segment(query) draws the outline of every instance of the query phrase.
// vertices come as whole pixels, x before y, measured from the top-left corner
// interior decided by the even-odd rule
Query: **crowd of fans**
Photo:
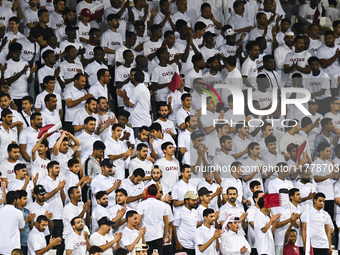
[[[113,255],[140,254],[235,255],[239,254],[278,255],[306,254],[311,247],[315,255],[331,254],[340,247],[338,236],[340,224],[340,97],[339,93],[340,71],[340,11],[335,0],[162,0],[158,1],[134,0],[52,0],[0,0],[0,173],[0,254]],[[290,201],[284,205],[269,206],[264,195],[279,193]],[[332,20],[332,27],[319,26],[323,16]],[[243,100],[246,106],[243,114],[233,114]],[[236,90],[243,91],[242,98],[234,95]]]

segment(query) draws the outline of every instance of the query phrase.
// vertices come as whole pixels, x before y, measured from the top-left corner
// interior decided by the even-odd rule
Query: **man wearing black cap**
[[[237,37],[237,41],[240,38],[242,33],[246,33],[246,36],[243,41],[243,45],[245,45],[249,40],[248,34],[252,28],[253,28],[251,24],[244,16],[245,7],[244,6],[247,2],[242,0],[238,0],[233,3],[233,8],[235,12],[235,14],[231,16],[229,20],[228,19],[228,24],[232,26],[236,33],[238,33]]]
[[[104,159],[101,167],[102,173],[94,178],[93,179],[91,183],[92,195],[93,193],[92,202],[92,209],[93,209],[97,206],[97,202],[95,197],[98,192],[101,191],[106,191],[106,192],[108,196],[108,206],[111,207],[115,205],[115,194],[113,191],[117,189],[120,185],[121,181],[116,178],[113,177],[115,173],[112,168],[113,168],[112,160],[108,159]]]
[[[208,208],[211,200],[211,195],[212,191],[209,190],[205,187],[203,187],[198,190],[198,195],[200,199],[200,204],[197,208],[196,210],[198,214],[199,221],[201,221],[202,225],[205,221],[203,215],[203,211]],[[217,218],[215,215],[216,219],[218,219],[218,215]]]
[[[53,215],[53,214],[49,204],[44,201],[46,200],[45,196],[47,193],[43,185],[39,185],[35,186],[33,191],[33,195],[36,199],[34,203],[30,204],[27,209],[31,212],[29,213],[34,213],[36,216],[34,220],[33,219],[34,223],[36,221],[38,216],[43,215],[45,215],[50,221]],[[49,228],[46,228],[44,232],[45,237],[48,241],[50,233]]]
[[[98,222],[99,228],[97,232],[93,233],[90,237],[90,241],[91,245],[95,245],[100,247],[103,251],[102,255],[110,255],[116,250],[120,247],[120,245],[119,241],[120,241],[122,237],[122,233],[117,233],[113,236],[111,232],[111,228],[114,223],[107,217],[102,217]]]

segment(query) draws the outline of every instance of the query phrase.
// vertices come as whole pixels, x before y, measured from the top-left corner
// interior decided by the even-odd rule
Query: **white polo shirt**
[[[138,204],[137,209],[138,214],[143,216],[141,223],[141,227],[146,227],[145,240],[147,242],[153,241],[158,239],[163,238],[164,232],[164,224],[163,217],[168,215],[168,211],[164,203],[154,198],[148,198]]]
[[[128,178],[127,179],[123,179],[121,183],[120,188],[122,188],[126,190],[129,197],[134,197],[139,195],[143,193],[144,189],[144,184],[142,181],[141,183],[136,185]],[[128,203],[126,205],[134,210],[136,210],[138,205],[139,204],[141,199]]]
[[[203,245],[206,243],[214,236],[215,232],[215,228],[216,227],[212,226],[209,228],[208,228],[204,225],[203,225],[196,229],[195,234],[195,249],[196,255],[217,255],[218,253],[216,249],[216,240],[214,240],[202,253],[199,249],[199,245]]]
[[[251,248],[256,248],[255,239],[255,232],[253,227],[249,224],[248,226],[248,230],[247,234],[249,245],[250,243]],[[248,215],[247,216],[247,223],[254,222],[254,218],[256,213],[260,212],[260,209],[258,208],[254,205],[252,205],[247,211]]]
[[[317,192],[316,185],[316,184],[313,178],[312,177],[312,182],[304,184],[300,181],[294,182],[294,187],[299,189],[301,197],[302,198],[304,198],[308,196],[310,192]],[[313,207],[313,199],[310,199],[303,202],[300,202],[300,204],[303,212],[307,210],[307,206],[309,206],[309,209]]]
[[[163,157],[165,157],[165,155],[162,149],[161,148],[162,144],[166,142],[171,142],[174,148],[176,148],[176,144],[171,135],[167,134],[168,133],[163,133],[163,139],[157,138],[158,139],[154,139],[153,145],[154,151],[155,151],[157,155],[157,159],[159,159]]]
[[[87,246],[86,241],[84,235],[84,231],[82,231],[80,235],[79,235],[73,231],[73,232],[69,234],[65,240],[65,251],[70,250],[72,251],[72,255],[82,255],[86,254],[87,250]]]
[[[221,186],[216,183],[212,182],[212,184],[210,184],[204,180],[202,180],[197,186],[197,190],[200,190],[200,188],[204,187],[208,189],[208,190],[212,192],[211,194],[215,193],[217,189],[218,188]],[[210,200],[209,208],[211,208],[215,210],[215,212],[219,210],[219,207],[217,202],[218,198],[218,196],[216,196]]]
[[[106,150],[105,151],[105,158],[107,158],[111,155],[118,155],[123,153],[127,151],[123,149],[123,142],[118,139],[117,141],[111,137],[105,141]],[[117,159],[112,162],[115,167],[115,177],[122,180],[123,179],[125,178],[125,169],[123,157]]]
[[[307,223],[308,218],[307,214],[309,214],[309,219],[307,227],[310,232],[311,240],[311,244],[313,248],[324,249],[328,249],[329,247],[329,243],[327,235],[325,229],[325,225],[328,224],[328,217],[327,212],[322,209],[318,211],[313,207],[306,211],[301,215],[301,222],[303,223]]]
[[[46,108],[40,111],[40,112],[42,116],[43,123],[42,126],[44,126],[52,124],[56,124],[60,122],[60,119],[59,110],[55,109],[51,112]]]
[[[89,92],[91,94],[97,99],[100,97],[105,97],[108,101],[108,90],[107,85],[106,83],[103,87],[99,82],[100,81],[97,81],[90,87]]]
[[[235,135],[232,139],[232,151],[229,153],[232,155],[237,154],[245,150],[251,142],[246,136],[244,140],[239,137],[239,135]],[[241,157],[236,159],[236,160],[241,161],[245,160],[248,156],[248,154],[246,153],[241,156]]]
[[[182,179],[181,180],[175,183],[172,188],[172,194],[171,192],[172,198],[173,200],[182,201],[184,201],[184,196],[187,191],[193,191],[196,195],[197,193],[197,191],[196,186],[195,186],[189,182],[189,183],[184,182]],[[184,206],[185,205],[177,207],[173,206],[173,210],[174,214]]]
[[[310,169],[312,174],[313,178],[316,176],[321,176],[319,177],[325,176],[331,174],[332,171],[334,167],[331,161],[327,160],[323,160],[318,157],[312,164],[315,166]],[[321,182],[316,182],[317,186],[317,188],[316,186],[317,192],[321,192],[325,194],[326,198],[326,200],[334,200],[334,193],[333,182],[334,182],[330,177],[326,180]]]
[[[9,182],[7,187],[8,191],[10,191],[21,190],[25,184],[25,179],[21,180],[17,179],[15,179],[10,182]],[[32,194],[32,190],[34,189],[34,185],[32,181],[29,181],[29,182],[26,188],[27,196],[27,201],[28,199],[27,205],[33,203]]]
[[[92,231],[94,232],[98,230],[99,228],[98,221],[103,217],[108,217],[111,221],[113,218],[113,216],[111,211],[107,206],[106,208],[100,205],[97,205],[96,209],[93,212],[91,216],[92,222]]]
[[[17,143],[18,141],[18,135],[17,130],[13,128],[9,128],[9,129],[8,133],[1,125],[0,130],[0,162],[2,162],[6,159],[8,158],[8,153],[7,151],[8,145],[12,143],[13,142]]]
[[[37,95],[36,100],[34,106],[36,108],[40,108],[42,110],[46,108],[46,105],[44,100],[46,95],[50,94],[45,90],[44,91]],[[60,95],[55,89],[53,92],[54,96],[55,94],[57,98],[57,110],[62,109],[61,93],[60,91]]]
[[[153,163],[147,159],[143,161],[137,157],[130,161],[129,166],[129,176],[131,176],[134,170],[138,168],[142,168],[144,170],[146,178],[147,176],[151,176],[151,172],[153,167]]]
[[[139,235],[139,231],[133,228],[132,230],[127,227],[126,227],[121,231],[123,235],[122,236],[122,240],[121,238],[120,242],[122,246],[122,247],[126,249],[126,246],[130,245],[136,240]],[[141,237],[137,244],[142,244],[142,239]],[[133,251],[132,251],[128,253],[130,254],[128,255],[133,255]]]
[[[85,69],[85,73],[87,73],[89,75],[88,80],[90,86],[94,85],[98,80],[97,76],[97,72],[101,69],[105,69],[108,70],[108,67],[103,63],[98,63],[97,61],[93,61],[93,62],[87,65]]]
[[[69,148],[67,153],[66,154],[59,152],[58,151],[58,155],[53,155],[55,154],[51,153],[51,160],[55,160],[58,162],[59,162],[60,169],[59,176],[58,176],[60,180],[66,180],[68,175],[69,175],[70,171],[67,165],[69,159],[71,159],[74,153],[72,149],[73,148]]]
[[[242,76],[247,76],[247,79],[252,86],[256,89],[257,89],[256,76],[257,78],[258,72],[256,61],[251,60],[249,56],[244,62],[242,65],[242,71],[241,69]],[[247,89],[248,88],[244,83],[243,86],[243,90]]]
[[[111,188],[116,180],[118,180],[118,179],[111,176],[107,177],[101,174],[98,175],[92,179],[91,183],[92,195],[93,193],[92,200],[92,209],[99,205],[98,204],[95,198],[95,194],[100,191],[105,191]],[[114,191],[109,194],[108,195],[108,207],[111,207],[115,205],[116,203],[115,197],[115,193]]]
[[[83,132],[77,137],[80,142],[81,142],[81,146],[77,150],[81,152],[80,156],[81,164],[83,165],[88,157],[88,156],[92,155],[93,149],[93,144],[97,141],[101,141],[100,137],[94,133],[90,134],[86,133],[88,132]]]
[[[42,159],[39,155],[38,151],[36,151],[36,157],[34,161],[33,162],[31,158],[31,174],[34,178],[38,172],[38,181],[48,175],[47,165],[50,161],[48,158],[44,159]]]
[[[10,254],[14,248],[21,248],[20,241],[20,229],[24,228],[25,225],[23,213],[12,205],[7,204],[0,209],[0,254]]]
[[[114,239],[114,237],[111,232],[107,233],[106,235],[102,235],[97,232],[94,232],[90,237],[90,241],[91,245],[101,246],[106,244],[110,242]],[[113,253],[113,247],[111,247],[110,248],[103,252],[102,255],[112,255]]]
[[[238,196],[237,200],[241,203],[242,203],[243,191],[243,187],[241,179],[235,179],[235,178],[231,176],[230,178],[226,178],[222,181],[221,186],[223,189],[223,194],[227,194],[227,191],[229,187],[233,187],[237,189]]]
[[[275,254],[275,248],[273,236],[272,231],[272,227],[271,225],[267,231],[268,232],[263,233],[262,230],[269,222],[270,221],[270,217],[264,214],[260,211],[256,214],[255,213],[254,222],[254,226],[255,238],[256,246],[258,254]]]
[[[35,213],[35,217],[33,221],[34,222],[36,222],[37,218],[41,215],[45,215],[46,211],[49,213],[51,213],[52,212],[49,203],[44,202],[42,206],[40,206],[35,200],[35,202],[27,206],[27,208],[30,212],[31,213]],[[50,235],[50,233],[49,228],[46,228],[44,232],[44,236]]]
[[[140,127],[144,125],[149,126],[151,125],[150,106],[150,93],[147,87],[142,83],[140,83],[135,87],[134,92],[132,96],[129,100],[134,106],[131,110],[130,120],[132,127]]]
[[[178,160],[174,158],[173,159],[172,161],[168,161],[165,157],[158,159],[155,163],[155,165],[157,165],[161,167],[163,176],[162,178],[162,182],[167,185],[167,189],[170,190],[172,190],[172,188],[177,181],[180,173],[180,169]]]
[[[35,146],[39,139],[37,138],[39,131],[40,130],[35,130],[33,127],[29,126],[22,131],[19,136],[19,145],[22,144],[26,144],[26,153],[31,156],[31,152],[34,146]]]
[[[183,207],[173,215],[175,216],[174,217],[173,226],[177,227],[176,230],[178,240],[183,247],[183,248],[190,249],[195,249],[195,234],[197,227],[197,223],[199,220],[197,211],[194,209],[190,210],[185,207]]]
[[[13,82],[9,88],[9,95],[10,93],[12,99],[22,99],[23,97],[28,95],[27,88],[28,90],[28,86],[27,79],[29,78],[30,74],[30,68],[28,67],[27,71],[20,76],[15,82]],[[28,62],[20,60],[17,62],[10,59],[6,61],[7,65],[7,68],[4,73],[4,79],[7,79],[14,76],[22,71],[26,64],[28,66]]]
[[[235,162],[235,158],[229,154],[228,155],[221,151],[217,153],[217,154],[214,158],[213,157],[212,164],[215,168],[215,171],[220,171],[220,177],[223,179],[229,179],[231,176],[231,171],[230,167],[233,162]],[[218,144],[219,145],[220,145],[219,141]]]
[[[232,205],[228,202],[220,208],[220,215],[218,219],[218,221],[221,225],[222,220],[223,222],[226,220],[226,216],[229,214],[235,215],[235,216],[239,217],[245,212],[242,203],[241,203],[236,200],[236,202],[235,206]],[[245,233],[242,227],[242,222],[239,223],[240,226],[238,232],[243,234],[244,235]]]
[[[59,190],[56,194],[47,201],[50,204],[51,208],[51,212],[53,213],[52,220],[60,220],[62,219],[63,211],[63,202],[61,198],[61,191]],[[46,176],[37,183],[40,184],[44,186],[45,190],[49,193],[56,189],[60,181],[58,177],[54,180],[49,176]]]
[[[268,184],[268,192],[269,194],[274,193],[279,193],[280,189],[287,189],[288,191],[292,188],[294,187],[293,182],[289,180],[285,179],[286,180],[282,180],[279,178],[275,178],[277,179],[270,180]]]
[[[35,226],[34,226],[29,235],[28,238],[27,242],[28,246],[28,254],[31,255],[35,255],[36,253],[36,251],[40,250],[46,247],[47,246],[44,233],[36,229]]]
[[[71,221],[74,217],[79,216],[83,209],[83,208],[84,203],[79,201],[77,207],[70,202],[63,208],[63,239],[64,239],[73,232],[73,227],[72,229]]]
[[[65,89],[65,90],[63,94],[64,99],[66,100],[70,98],[73,101],[77,100],[86,95],[87,93],[87,91],[83,89],[81,90],[77,89],[75,86],[71,86],[71,87]],[[82,102],[75,106],[70,108],[66,104],[65,109],[65,121],[72,122],[74,117],[79,110],[85,108],[85,100],[82,101]]]

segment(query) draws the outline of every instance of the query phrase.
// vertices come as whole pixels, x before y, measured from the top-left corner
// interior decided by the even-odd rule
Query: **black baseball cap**
[[[115,167],[113,164],[111,159],[104,159],[102,162],[102,166],[104,167],[105,166],[109,168]]]
[[[209,191],[206,187],[203,187],[199,189],[198,192],[198,196],[202,196],[205,195],[213,193],[211,192],[213,191]]]
[[[319,103],[317,99],[313,97],[311,97],[308,102],[308,104],[315,104],[319,105]]]
[[[204,39],[208,37],[211,36],[215,37],[216,35],[216,34],[209,31],[207,32],[205,32],[203,36],[203,40]]]
[[[98,225],[100,225],[98,226],[105,225],[111,226],[115,224],[115,222],[111,221],[108,217],[104,216],[106,217],[102,217],[99,221],[98,219]]]
[[[204,131],[198,130],[194,131],[191,135],[191,140],[195,140],[200,137],[204,137],[206,135],[202,132]]]
[[[43,195],[47,194],[47,193],[43,185],[39,185],[35,186],[35,187],[33,191],[34,194]]]
[[[242,0],[236,0],[233,4],[233,8],[237,7],[238,5],[242,3],[246,4],[246,1]]]
[[[78,27],[69,25],[65,28],[65,32],[71,31],[73,30],[77,30],[80,28]]]
[[[125,196],[128,196],[127,191],[125,189],[121,188],[120,189],[116,189],[115,191],[116,195],[118,192],[122,192]]]

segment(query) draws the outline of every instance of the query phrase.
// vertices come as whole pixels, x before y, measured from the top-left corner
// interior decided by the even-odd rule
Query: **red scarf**
[[[155,198],[156,199],[158,191],[158,189],[156,185],[155,185],[157,189],[156,195],[150,195],[148,191],[150,186],[151,186],[151,184],[148,188],[147,186],[146,192],[146,196],[143,200],[143,201],[147,199],[148,198]]]

